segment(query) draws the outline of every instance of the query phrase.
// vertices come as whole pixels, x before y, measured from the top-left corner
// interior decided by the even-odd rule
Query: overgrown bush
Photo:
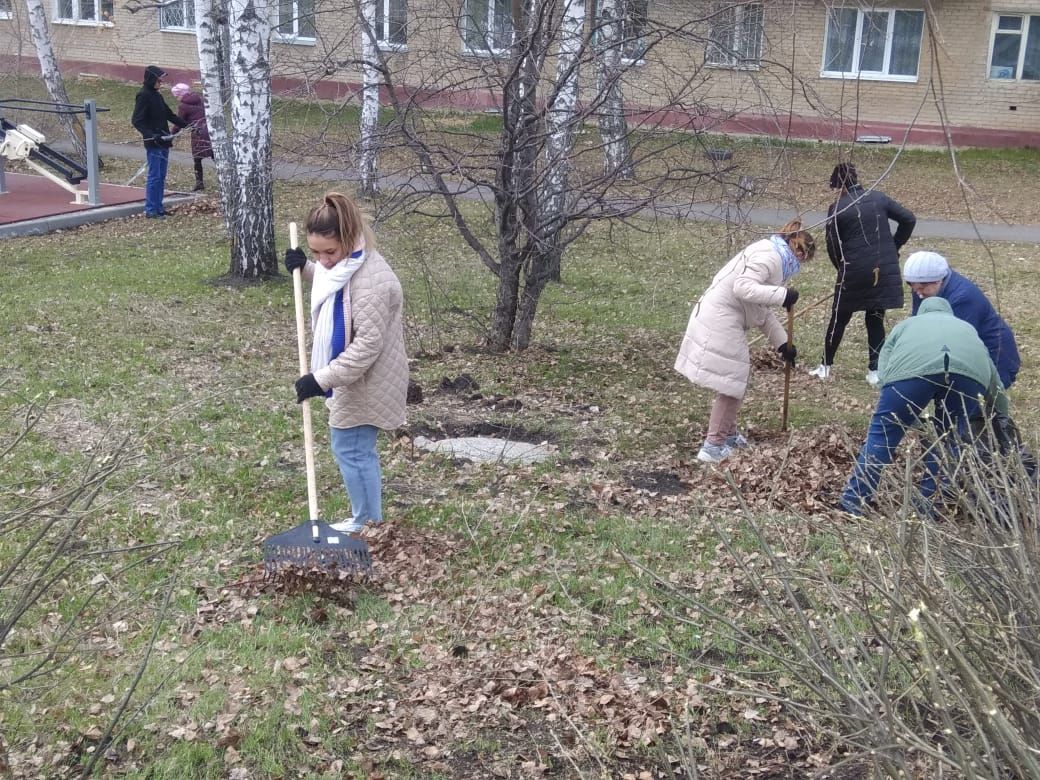
[[[747,513],[739,537],[720,522],[715,525],[747,589],[757,593],[757,610],[736,618],[728,605],[671,585],[663,577],[654,583],[672,615],[693,614],[702,645],[735,648],[727,657],[751,659],[755,667],[739,669],[734,662],[722,670],[727,694],[773,699],[816,731],[818,745],[829,744],[860,771],[882,776],[1019,777],[1040,777],[1040,492],[1029,461],[1014,446],[1004,454],[968,447],[943,461],[949,479],[934,513],[923,512],[916,487],[921,447],[911,444],[885,476],[875,509],[862,519],[835,514],[818,527],[834,541],[833,549],[818,558],[787,547],[783,534]],[[781,688],[774,684],[779,675],[793,683]],[[921,445],[937,446],[920,434]]]
[[[141,593],[128,588],[123,581],[130,570],[150,564],[170,546],[164,543],[106,547],[110,540],[99,522],[116,480],[134,459],[135,450],[128,437],[114,438],[109,430],[82,451],[66,458],[52,451],[37,429],[48,414],[47,402],[32,401],[8,407],[8,418],[0,429],[6,441],[0,444],[0,574],[0,696],[34,700],[39,693],[61,685],[63,677],[77,674],[77,664],[100,651],[100,642],[129,611],[158,627],[161,618],[141,603]],[[81,772],[86,777],[107,748],[139,682],[148,653],[139,661],[131,651],[126,663],[139,665],[119,705],[112,708],[106,732],[84,738]],[[6,721],[8,749],[15,753],[33,725]],[[6,762],[0,738],[0,768]],[[119,667],[112,675],[122,677],[127,667]]]

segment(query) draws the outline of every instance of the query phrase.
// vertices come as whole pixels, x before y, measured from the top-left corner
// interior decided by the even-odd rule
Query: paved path
[[[914,232],[914,239],[931,238],[940,239],[977,240],[1040,243],[1040,224],[1015,224],[979,223],[921,218],[917,222]],[[680,219],[719,222],[734,222],[735,212],[733,205],[711,202],[694,202],[689,204],[662,205],[648,214]],[[274,164],[274,177],[281,180],[357,182],[356,174],[349,170],[276,160]],[[774,227],[782,225],[797,215],[794,210],[767,206],[740,209],[741,220],[757,226]],[[139,143],[127,144],[101,143],[99,149],[100,155],[144,161],[144,149]],[[401,175],[381,177],[380,185],[384,190],[415,186],[415,181]],[[489,200],[492,194],[488,190],[467,185],[464,192],[461,187],[458,191],[460,197]],[[807,226],[822,225],[827,217],[824,211],[813,211],[802,214],[803,221]],[[186,165],[191,165],[190,153],[172,150],[170,160]]]

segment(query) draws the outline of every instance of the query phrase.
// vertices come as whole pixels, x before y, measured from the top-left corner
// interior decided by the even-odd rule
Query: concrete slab
[[[491,463],[495,462],[529,464],[544,461],[553,455],[553,448],[546,443],[537,444],[487,437],[468,437],[452,438],[434,441],[422,436],[417,436],[414,440],[414,445],[426,451],[441,453],[456,458],[481,463]]]

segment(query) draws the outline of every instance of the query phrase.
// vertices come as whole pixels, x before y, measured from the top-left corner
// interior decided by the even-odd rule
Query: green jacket
[[[986,397],[987,405],[1002,413],[1007,413],[1007,399],[988,350],[971,324],[954,316],[949,302],[937,296],[922,301],[916,315],[897,324],[888,335],[881,350],[879,361],[879,375],[882,385],[937,373],[951,373],[966,376],[979,382],[987,389]]]

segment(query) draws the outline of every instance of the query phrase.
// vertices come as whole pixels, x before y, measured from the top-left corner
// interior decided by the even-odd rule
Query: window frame
[[[619,0],[623,5],[621,38],[622,42],[622,49],[621,62],[626,65],[645,65],[645,57],[649,44],[645,41],[649,24],[651,0]],[[643,12],[642,17],[643,29],[629,41],[632,24],[631,5],[634,1],[643,3]],[[630,55],[633,46],[637,41],[642,44],[638,58]],[[626,49],[626,41],[630,47]]]
[[[164,32],[181,33],[188,33],[195,34],[197,30],[197,22],[193,19],[194,24],[190,27],[186,25],[176,26],[163,24],[163,14],[166,8],[171,6],[178,5],[182,8],[183,18],[187,19],[187,10],[190,6],[192,18],[194,15],[194,0],[166,0],[159,9],[158,21],[160,31]]]
[[[467,39],[465,26],[468,20],[475,18],[468,11],[471,0],[463,0],[461,7],[458,25],[463,54],[471,56],[486,57],[498,57],[510,52],[515,35],[510,0],[487,0],[487,17],[485,21],[487,25],[484,35],[485,45],[489,42],[490,33],[494,28],[494,24],[496,3],[502,2],[511,10],[506,16],[509,20],[509,31],[510,43],[503,47],[493,47],[486,45],[480,48],[473,48]]]
[[[765,23],[765,10],[763,2],[746,2],[727,5],[716,12],[716,17],[724,10],[732,9],[734,13],[733,31],[741,37],[740,43],[745,44],[751,37],[747,35],[745,10],[753,5],[758,8],[757,31],[757,60],[741,60],[738,47],[729,47],[723,48],[710,39],[714,28],[713,24],[709,21],[709,41],[705,51],[705,65],[712,68],[753,71],[761,68]],[[727,58],[727,61],[713,61],[711,57],[713,52],[718,52]]]
[[[923,27],[918,41],[917,62],[917,71],[914,75],[896,74],[889,73],[893,47],[895,21],[897,12],[924,14],[923,9],[902,7],[886,8],[863,8],[856,6],[838,6],[827,9],[825,16],[825,29],[820,78],[829,78],[916,83],[920,76],[920,63],[924,31]],[[852,58],[853,70],[847,71],[826,70],[830,39],[830,12],[844,10],[855,11],[857,15]],[[864,21],[867,13],[885,13],[888,18],[885,40],[884,65],[885,71],[863,71],[859,69],[862,47]]]
[[[1033,14],[1022,12],[1002,12],[994,9],[993,14],[986,65],[986,79],[997,83],[1006,84],[1040,82],[1040,78],[1034,79],[1026,79],[1022,77],[1023,67],[1026,54],[1031,19],[1035,17],[1040,19],[1040,14]],[[1015,76],[1011,78],[996,77],[992,75],[993,67],[992,63],[1000,19],[1002,17],[1016,17],[1022,20],[1022,26],[1018,33],[1020,41]],[[1001,34],[1008,34],[1014,31],[1000,30]]]
[[[289,44],[308,45],[317,45],[317,32],[315,0],[311,0],[311,9],[310,14],[313,18],[314,36],[301,35],[299,32],[302,15],[300,11],[300,4],[303,0],[291,0],[293,7],[293,14],[291,20],[283,21],[281,17],[282,3],[278,2],[273,3],[274,8],[273,13],[272,30],[278,42]],[[283,32],[282,28],[286,26],[291,22],[293,32]]]
[[[407,0],[375,0],[377,11],[381,8],[383,15],[382,25],[377,20],[376,27],[376,45],[381,49],[387,51],[407,51],[408,47],[407,22],[408,5]],[[392,3],[399,3],[403,6],[404,28],[404,41],[398,42],[390,40],[391,8]]]
[[[52,23],[63,25],[103,27],[114,27],[114,0],[93,0],[95,18],[82,19],[79,14],[83,0],[68,0],[74,15],[70,17],[60,17],[60,7],[63,0],[54,0],[52,7]],[[109,18],[103,18],[107,4],[109,12]]]

